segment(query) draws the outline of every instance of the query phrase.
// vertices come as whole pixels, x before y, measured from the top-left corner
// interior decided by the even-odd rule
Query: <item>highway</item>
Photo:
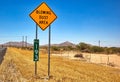
[[[2,49],[0,46],[0,65],[4,59],[4,58],[7,48],[3,47]]]

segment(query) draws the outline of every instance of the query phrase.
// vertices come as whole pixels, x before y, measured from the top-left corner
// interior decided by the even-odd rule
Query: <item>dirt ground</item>
[[[106,65],[118,68],[120,68],[120,56],[119,56],[116,54],[111,54],[107,55],[105,54],[101,54],[87,53],[82,53],[85,61],[93,63]],[[80,58],[76,58],[75,57],[74,58],[75,54],[79,54],[81,52],[68,51],[67,52],[63,52],[58,54],[52,54],[52,55],[65,57],[66,58],[77,60],[81,59]]]

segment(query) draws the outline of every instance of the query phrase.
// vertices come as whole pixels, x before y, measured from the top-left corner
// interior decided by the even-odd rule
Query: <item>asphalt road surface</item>
[[[4,59],[4,58],[7,48],[0,48],[0,65]]]

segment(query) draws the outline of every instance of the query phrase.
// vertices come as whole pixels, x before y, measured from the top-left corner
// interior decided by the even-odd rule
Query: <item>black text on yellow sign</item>
[[[30,15],[30,16],[37,24],[42,30],[45,30],[57,17],[53,11],[49,8],[47,4],[43,2],[43,3],[34,10]]]
[[[49,16],[47,15],[51,15],[51,11],[47,11],[39,10],[41,11],[37,10],[36,9],[36,14],[40,15],[39,16],[39,24],[48,24],[49,21],[48,20]]]

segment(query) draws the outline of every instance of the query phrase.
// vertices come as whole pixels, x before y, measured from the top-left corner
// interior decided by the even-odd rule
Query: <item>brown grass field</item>
[[[33,51],[24,50],[15,48],[8,48],[5,57],[4,55],[4,59],[0,67],[0,82],[120,82],[120,69],[116,69],[111,67],[99,65],[97,64],[88,63],[83,61],[77,61],[69,59],[63,57],[55,56],[51,56],[51,65],[50,80],[45,79],[47,76],[47,62],[48,62],[47,58],[47,54],[42,54],[44,53],[40,52],[40,57],[38,62],[37,63],[38,69],[37,73],[38,71],[36,78],[34,75],[34,68],[33,55]]]

